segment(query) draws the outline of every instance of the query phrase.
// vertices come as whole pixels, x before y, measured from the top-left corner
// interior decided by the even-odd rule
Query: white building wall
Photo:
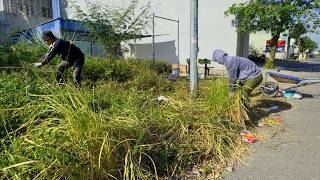
[[[4,1],[3,3],[4,0],[0,0],[0,12],[4,10],[4,4],[3,6]]]
[[[249,36],[245,35],[239,39],[235,29],[232,25],[232,17],[225,17],[224,13],[232,4],[246,1],[244,0],[200,0],[199,5],[199,58],[207,58],[211,59],[213,49],[219,48],[224,50],[231,55],[238,55],[247,56],[248,43]],[[190,1],[184,0],[151,0],[151,12],[154,12],[158,16],[179,20],[180,20],[180,64],[186,64],[186,60],[190,55]],[[175,56],[177,56],[177,23],[160,19],[156,19],[155,33],[156,35],[167,34],[169,35],[158,36],[155,38],[156,42],[166,46],[172,43],[162,43],[167,42],[174,41],[175,45]],[[97,0],[96,2],[115,7],[126,7],[130,0]],[[148,43],[151,47],[152,38],[146,38],[141,40],[137,40],[136,43],[141,45],[138,47],[145,47]],[[157,59],[169,56],[162,50],[168,47],[157,47],[157,43],[156,48],[162,51],[156,52]],[[150,21],[146,34],[152,34],[152,27]],[[78,0],[79,5],[85,9],[85,5],[84,0]],[[74,18],[72,11],[68,10],[68,18]],[[141,4],[145,4],[150,0],[141,0]],[[169,62],[174,63],[175,59],[169,60]],[[150,47],[146,48],[146,50],[150,51]],[[143,49],[137,49],[137,51],[143,51]],[[153,53],[143,53],[150,55]],[[172,54],[170,57],[174,57]]]

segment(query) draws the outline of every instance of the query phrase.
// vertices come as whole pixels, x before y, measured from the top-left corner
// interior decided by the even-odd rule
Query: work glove
[[[41,67],[43,64],[41,62],[37,62],[32,65],[35,67]]]

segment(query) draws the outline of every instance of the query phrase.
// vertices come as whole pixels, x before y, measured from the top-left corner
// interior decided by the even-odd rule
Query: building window
[[[52,0],[7,0],[8,4],[8,11],[13,14],[19,13],[19,11],[23,12],[25,15],[32,16],[42,17],[47,18],[51,18],[53,17],[52,4]]]
[[[44,7],[42,7],[42,15],[43,17],[47,17],[48,15],[48,9]]]
[[[18,10],[22,12],[23,11],[23,7],[21,3],[18,3]]]
[[[52,18],[52,12],[49,8],[45,7],[42,7],[42,16],[46,18]]]
[[[27,15],[31,15],[30,12],[29,5],[25,5],[25,10],[26,10],[25,14]]]
[[[8,12],[13,14],[14,13],[18,12],[17,11],[17,4],[11,0],[9,0],[8,3],[9,3],[7,9]]]
[[[31,4],[30,9],[30,15],[34,15],[33,6]]]

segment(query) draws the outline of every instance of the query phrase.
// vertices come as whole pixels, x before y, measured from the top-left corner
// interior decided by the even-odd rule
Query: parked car
[[[251,54],[248,56],[248,60],[249,59],[254,62],[257,63],[265,63],[266,61],[266,56],[263,54]]]
[[[310,59],[311,58],[314,58],[316,56],[314,55],[316,54],[313,53],[309,54]]]

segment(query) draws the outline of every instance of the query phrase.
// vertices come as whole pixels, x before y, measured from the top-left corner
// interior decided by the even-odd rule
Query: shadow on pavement
[[[315,97],[311,94],[302,93],[302,97],[305,98],[311,99]]]
[[[261,99],[255,102],[254,106],[252,108],[252,122],[254,125],[258,125],[259,120],[263,119],[263,118],[267,117],[272,113],[277,113],[288,110],[292,108],[292,105],[284,101],[279,98],[274,98],[272,99]],[[276,106],[279,108],[275,110],[270,110],[270,108],[274,107]]]
[[[291,61],[285,60],[287,61],[281,60],[277,60],[276,63],[277,68],[281,70],[285,70],[297,72],[320,72],[320,61],[313,61],[315,62],[309,61],[305,62]]]

